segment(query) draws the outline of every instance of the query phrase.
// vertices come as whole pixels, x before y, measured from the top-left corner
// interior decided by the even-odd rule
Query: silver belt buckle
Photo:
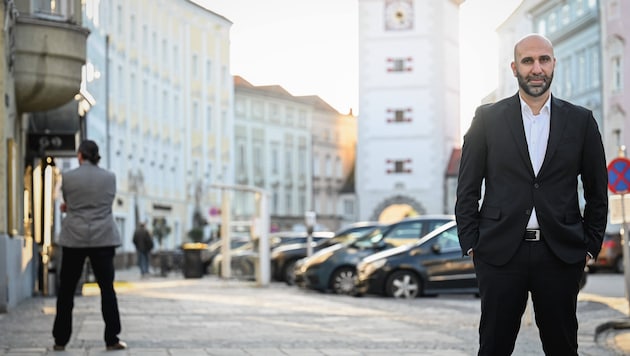
[[[526,230],[526,236],[525,240],[528,241],[540,241],[541,237],[540,230]],[[534,233],[534,237],[530,237],[530,236],[533,232]]]

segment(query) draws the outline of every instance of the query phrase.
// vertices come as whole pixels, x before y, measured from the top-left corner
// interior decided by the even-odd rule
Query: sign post
[[[624,269],[624,273],[626,297],[630,307],[630,246],[627,234],[627,220],[626,213],[625,195],[630,192],[630,160],[622,155],[611,161],[608,167],[608,188],[614,194],[620,195],[620,204],[612,204],[614,197],[611,196],[610,204],[611,210],[611,223],[621,223],[620,234],[622,238],[622,252]],[[612,221],[615,216],[620,216],[622,221]],[[622,210],[620,212],[614,211],[618,209]]]
[[[305,213],[305,222],[307,230],[307,239],[306,243],[307,245],[306,256],[309,257],[312,255],[313,251],[312,241],[312,237],[315,225],[316,225],[316,213],[313,211],[308,211],[306,212]]]

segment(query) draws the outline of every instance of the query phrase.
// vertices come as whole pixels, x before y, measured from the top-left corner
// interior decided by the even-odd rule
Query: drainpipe
[[[109,55],[110,41],[110,37],[108,33],[105,38],[106,42],[105,56],[106,64],[105,89],[105,96],[106,100],[105,107],[105,130],[106,138],[105,142],[106,156],[106,163],[107,169],[111,169],[110,140],[110,60]]]

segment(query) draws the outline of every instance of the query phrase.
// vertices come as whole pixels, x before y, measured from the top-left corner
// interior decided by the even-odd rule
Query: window
[[[568,4],[564,4],[561,9],[561,22],[563,26],[566,26],[570,21],[570,5]]]
[[[612,90],[615,92],[620,92],[623,88],[623,80],[622,63],[621,58],[617,56],[612,58],[612,64],[611,68],[612,74]]]
[[[245,146],[241,141],[238,145],[238,162],[239,170],[244,173],[246,168],[245,161],[246,163],[246,155]]]
[[[538,31],[541,35],[546,35],[546,21],[543,19],[541,19],[538,23],[537,25]]]
[[[192,114],[193,128],[198,129],[200,128],[199,115],[198,102],[194,100],[192,110]]]
[[[194,79],[197,79],[198,71],[198,58],[197,54],[193,54],[191,62],[191,73]]]
[[[163,39],[162,42],[162,58],[163,64],[166,68],[168,65],[169,60],[168,51],[168,44],[166,39]]]
[[[350,199],[344,199],[343,203],[344,209],[344,215],[354,215],[354,202]]]
[[[286,196],[286,213],[287,215],[291,215],[292,213],[292,197],[290,193],[287,193]]]
[[[212,130],[212,108],[209,104],[206,108],[206,130],[207,132],[211,132]]]
[[[557,16],[555,12],[551,12],[553,13],[550,13],[548,18],[549,32],[552,33],[556,31],[557,29]]]
[[[148,43],[148,26],[145,24],[143,24],[142,29],[142,47],[144,52],[147,52],[148,48],[147,49]]]
[[[405,116],[407,115],[404,115],[412,110],[408,109],[388,109],[387,112],[388,116],[387,118],[387,122],[391,123],[392,122],[400,123],[401,122],[412,122],[411,118]],[[393,113],[393,117],[392,118],[391,113]]]
[[[136,31],[135,33],[136,25],[136,19],[135,15],[131,15],[130,18],[130,30],[129,32],[130,36],[130,40],[132,44],[135,44],[136,40]]]
[[[286,170],[287,175],[290,176],[292,172],[292,153],[289,148],[288,150],[287,148],[286,155],[286,160],[285,164]]]
[[[279,169],[279,162],[278,151],[277,147],[273,147],[271,152],[272,166],[272,172],[273,174],[277,174]]]
[[[123,14],[123,10],[121,5],[118,5],[116,10],[117,14],[117,30],[118,34],[122,36],[124,31],[123,24],[124,19]],[[56,3],[56,1],[51,1],[51,5],[52,4]]]
[[[298,167],[300,175],[305,176],[306,174],[307,161],[306,148],[304,147],[300,147],[298,152],[299,158],[299,167]]]
[[[254,148],[254,162],[253,160],[255,174],[258,176],[262,176],[264,172],[263,168],[264,162],[264,160],[262,152],[262,148],[258,145],[257,144]]]
[[[411,71],[412,69],[411,64],[410,66],[411,60],[411,58],[388,58],[387,60],[388,64],[387,71],[390,72],[398,72]]]
[[[143,79],[142,84],[142,105],[143,111],[146,115],[148,110],[149,94],[148,87],[148,83],[146,79]]]
[[[319,177],[320,175],[320,168],[319,155],[315,154],[313,157],[313,176],[315,177]]]
[[[331,178],[332,176],[332,166],[331,157],[328,155],[326,155],[325,160],[325,177],[327,178]]]
[[[584,51],[581,51],[578,55],[577,59],[578,63],[578,83],[577,87],[578,92],[582,92],[585,89],[586,85],[586,74],[587,76],[586,69],[586,60]]]
[[[411,160],[409,159],[405,159],[407,160],[386,160],[386,162],[389,168],[385,171],[389,174],[392,173],[410,173],[413,171],[407,167],[411,164]]]
[[[599,52],[597,48],[598,47],[592,47],[590,50],[591,57],[591,61],[590,62],[591,68],[590,73],[592,73],[591,86],[593,88],[599,87],[600,83],[600,73],[599,56]]]
[[[211,60],[207,60],[206,63],[206,80],[209,84],[212,80],[212,64]]]
[[[278,192],[274,190],[272,193],[271,206],[271,212],[273,215],[277,215],[278,214],[279,196]]]
[[[455,251],[461,249],[457,232],[457,230],[455,227],[443,232],[435,238],[436,244],[440,246],[440,248],[443,252],[450,251]]]
[[[306,211],[306,198],[304,194],[305,193],[300,193],[299,198],[299,203],[298,207],[300,212],[305,211]]]
[[[343,170],[342,163],[340,157],[336,157],[335,162],[335,177],[339,179],[343,178]]]

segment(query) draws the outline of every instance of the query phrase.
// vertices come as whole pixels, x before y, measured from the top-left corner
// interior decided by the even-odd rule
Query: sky
[[[348,113],[351,108],[354,114],[359,114],[358,105],[358,0],[193,0],[232,21],[230,63],[232,75],[239,75],[254,85],[280,85],[293,95],[317,95],[342,113]],[[460,67],[461,89],[460,96],[462,132],[466,130],[476,107],[482,98],[492,91],[496,85],[498,74],[495,30],[519,4],[522,0],[467,0],[460,6]]]

